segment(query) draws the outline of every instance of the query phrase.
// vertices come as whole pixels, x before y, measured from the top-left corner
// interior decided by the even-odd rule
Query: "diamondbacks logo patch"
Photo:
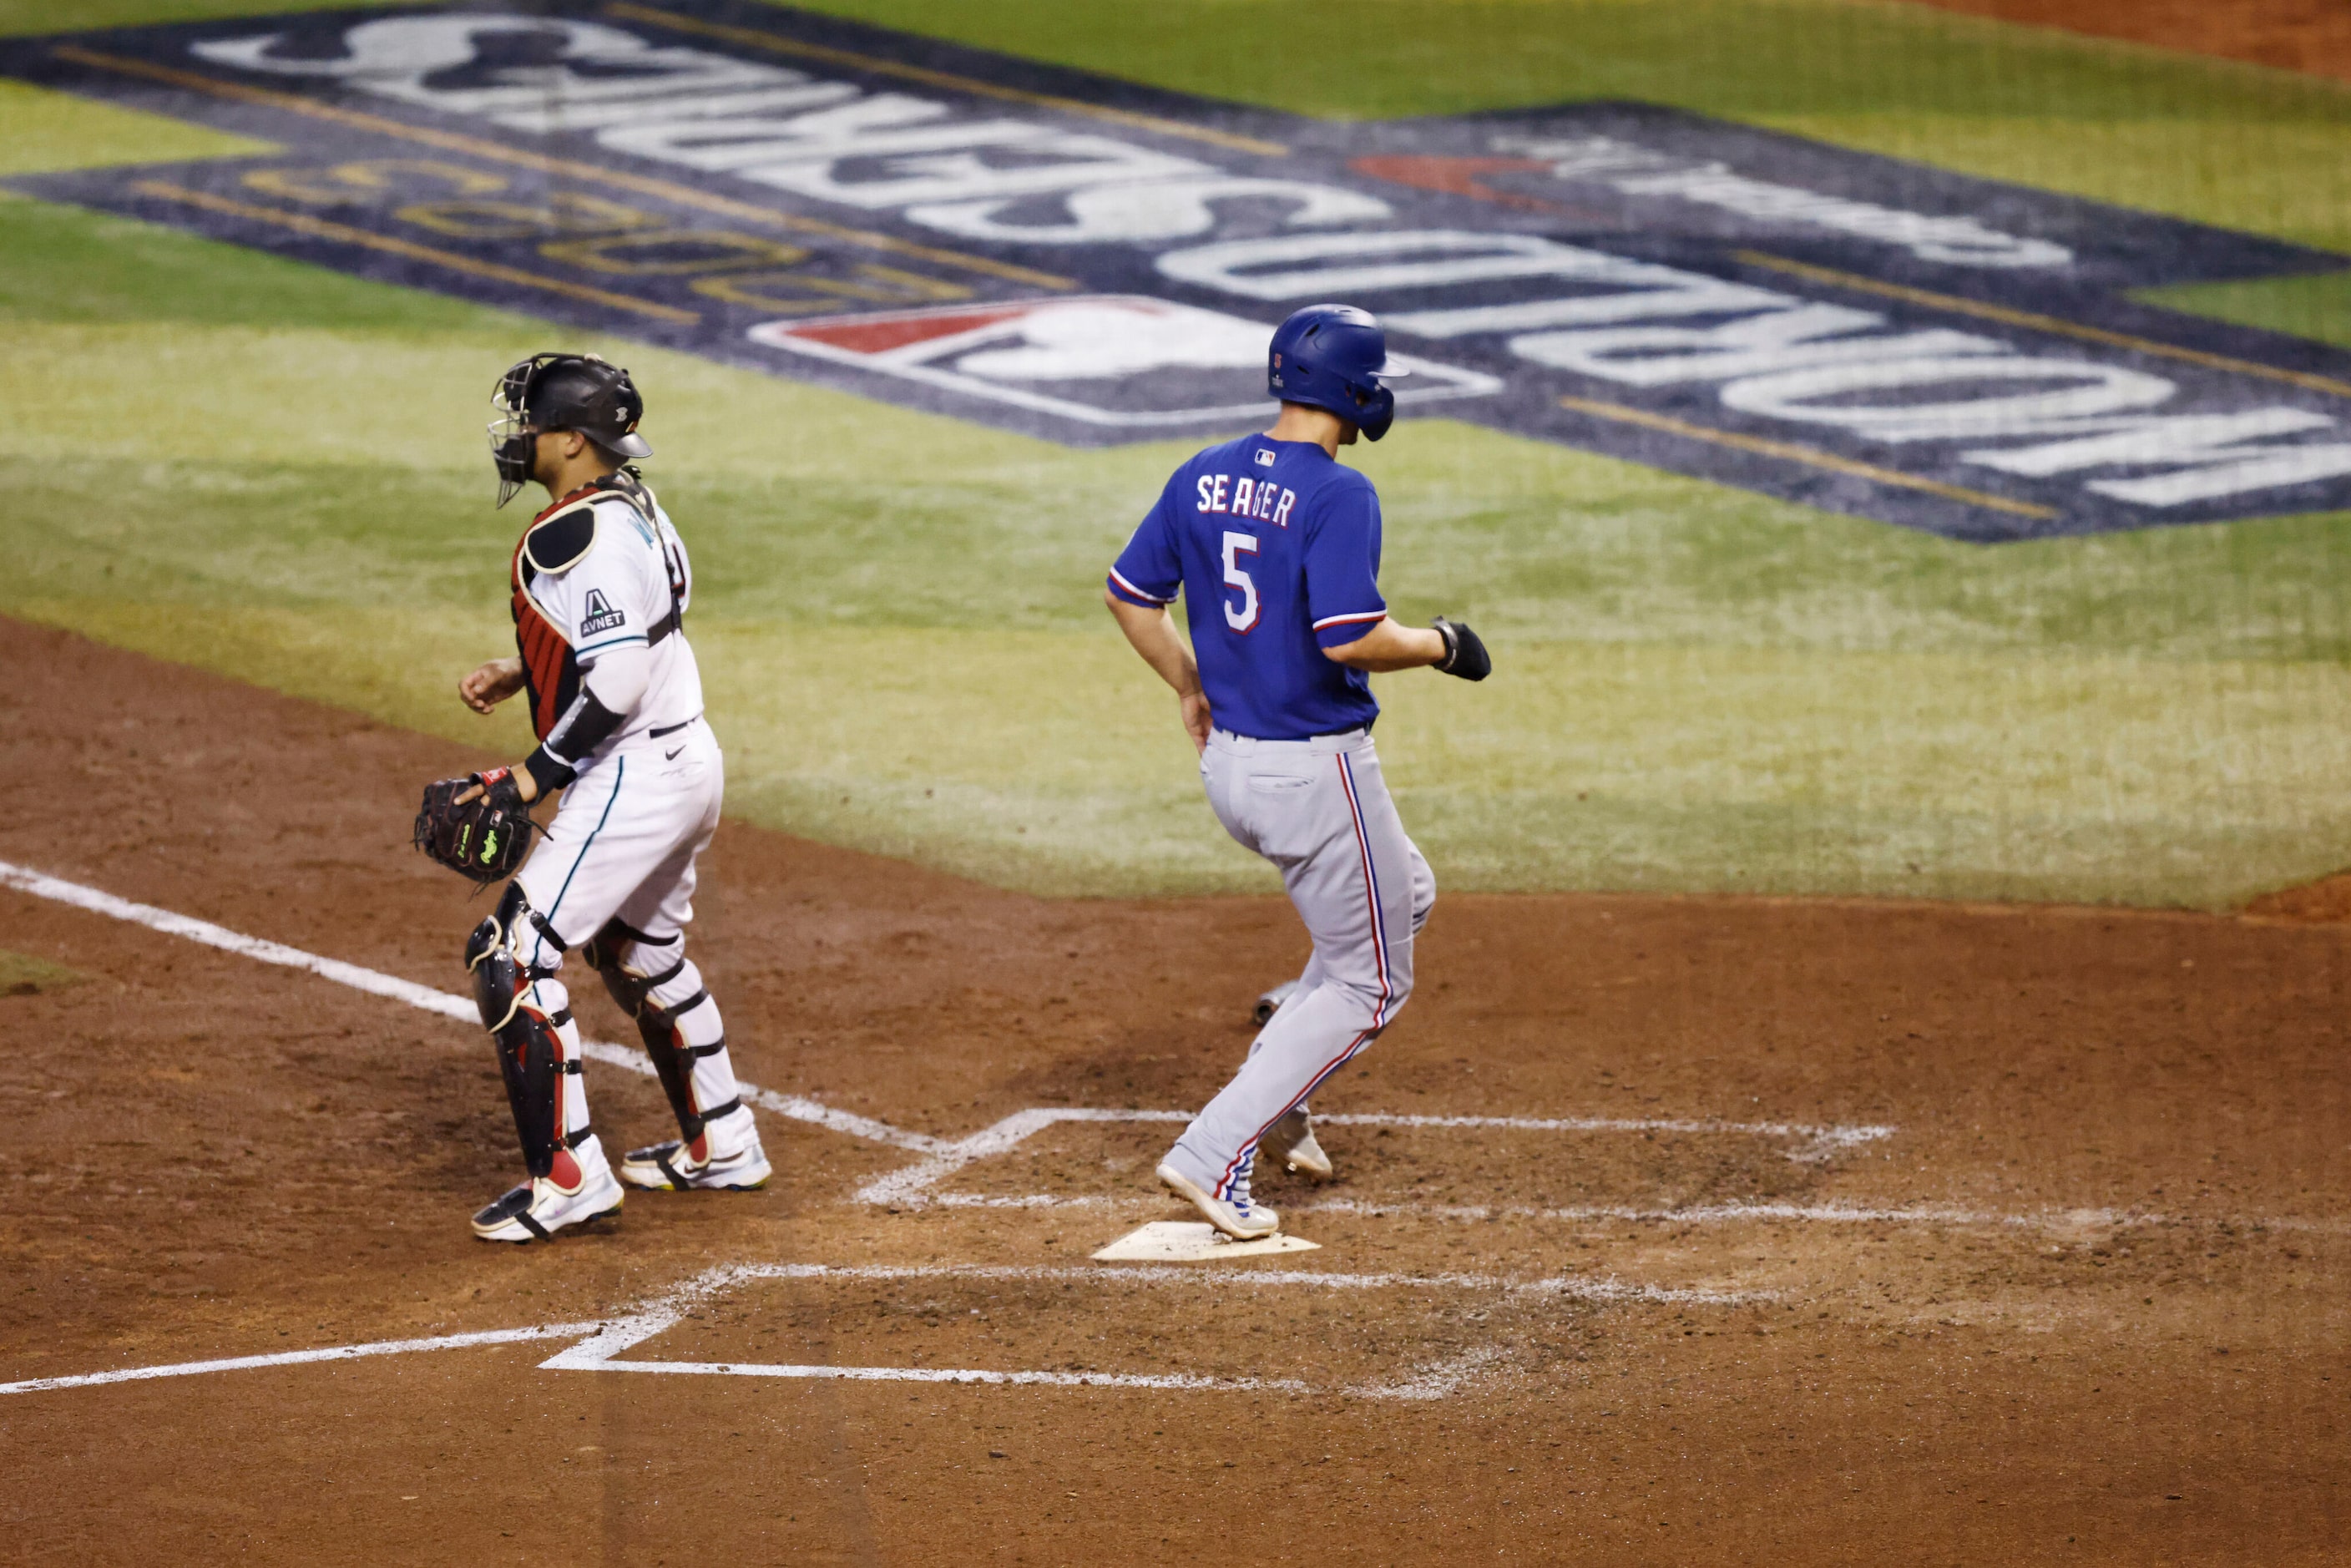
[[[601,590],[590,589],[588,592],[579,630],[580,640],[583,643],[589,638],[621,626],[626,622],[624,613],[612,608]]]

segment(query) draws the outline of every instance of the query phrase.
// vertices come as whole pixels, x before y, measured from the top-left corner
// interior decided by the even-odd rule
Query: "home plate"
[[[1317,1249],[1320,1244],[1280,1233],[1250,1241],[1237,1241],[1226,1237],[1204,1221],[1160,1221],[1149,1223],[1091,1255],[1094,1260],[1165,1262],[1216,1260]]]

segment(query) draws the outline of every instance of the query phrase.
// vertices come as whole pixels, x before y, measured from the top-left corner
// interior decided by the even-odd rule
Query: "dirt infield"
[[[841,1113],[831,1127],[763,1112],[780,1179],[758,1196],[639,1196],[604,1232],[515,1250],[475,1243],[464,1219],[514,1174],[510,1128],[479,1030],[376,995],[25,892],[0,887],[0,945],[92,979],[5,998],[3,1380],[553,1325],[549,1338],[0,1395],[0,1558],[16,1562],[1105,1562],[1217,1557],[1282,1562],[2340,1562],[2346,1551],[2351,1176],[2345,928],[2086,911],[1583,897],[1445,899],[1425,941],[1423,990],[1387,1038],[1322,1102],[1342,1180],[1270,1193],[1321,1250],[1256,1261],[1109,1268],[1086,1254],[1147,1220],[1181,1218],[1144,1180],[1171,1123],[1071,1116],[1194,1106],[1246,1046],[1248,999],[1302,956],[1287,911],[1264,901],[1047,904],[730,825],[717,845],[695,939],[747,1076]],[[417,782],[476,760],[455,747],[17,623],[0,622],[5,862],[454,993],[461,935],[481,908],[402,842]],[[647,1079],[591,1064],[594,1119],[617,1145],[659,1136],[665,1113]],[[1026,1383],[905,1382],[910,1368],[1018,1374]],[[622,1020],[583,993],[588,1032],[619,1040]]]
[[[2351,6],[2343,0],[1918,0],[1943,9],[2229,58],[2275,68],[2351,79]]]

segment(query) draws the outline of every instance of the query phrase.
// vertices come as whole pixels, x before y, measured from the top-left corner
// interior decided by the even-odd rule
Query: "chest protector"
[[[523,663],[534,736],[544,742],[578,695],[581,677],[574,646],[563,629],[544,613],[530,589],[538,580],[567,573],[593,549],[597,536],[596,502],[617,497],[629,505],[662,549],[670,595],[668,612],[648,632],[648,644],[656,645],[682,629],[687,583],[684,564],[657,528],[654,497],[632,468],[623,468],[561,498],[537,517],[517,543],[510,566],[511,606],[518,653]]]

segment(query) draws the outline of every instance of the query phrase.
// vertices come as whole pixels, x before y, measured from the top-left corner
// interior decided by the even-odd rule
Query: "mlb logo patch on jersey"
[[[765,347],[923,385],[955,397],[1013,405],[1068,423],[1071,436],[1115,439],[1118,434],[1257,419],[1270,413],[1265,382],[1270,325],[1232,315],[1144,296],[1103,295],[764,322],[748,329],[749,340]],[[1427,378],[1417,392],[1422,399],[1484,395],[1499,388],[1489,375],[1414,361]]]
[[[1273,465],[1277,459],[1275,452],[1268,447],[1258,451],[1254,460],[1257,465],[1270,467]]]
[[[624,613],[612,608],[601,590],[591,589],[587,595],[579,632],[580,641],[622,625],[625,621]]]

